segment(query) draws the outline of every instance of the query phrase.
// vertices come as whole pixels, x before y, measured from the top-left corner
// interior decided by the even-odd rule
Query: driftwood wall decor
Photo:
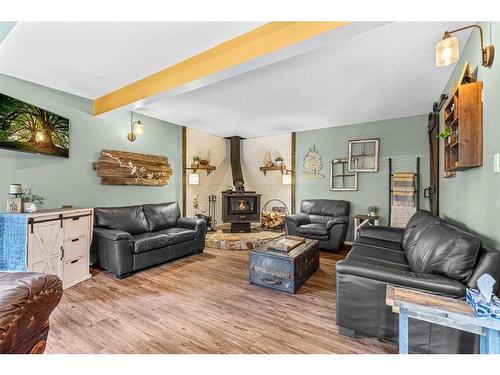
[[[93,162],[93,168],[97,171],[97,175],[102,178],[100,182],[104,185],[130,185],[153,186],[161,186],[166,185],[172,174],[172,170],[168,162],[168,158],[163,156],[128,152],[113,150],[102,150],[101,155],[97,162]]]

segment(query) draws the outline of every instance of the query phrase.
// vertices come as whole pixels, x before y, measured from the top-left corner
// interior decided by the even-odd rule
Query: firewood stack
[[[285,222],[286,215],[284,212],[272,211],[262,211],[261,216],[261,223],[263,228],[270,229],[276,229],[283,226]]]

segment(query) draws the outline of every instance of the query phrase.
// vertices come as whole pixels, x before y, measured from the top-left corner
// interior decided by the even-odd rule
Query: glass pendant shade
[[[445,36],[436,46],[436,66],[440,67],[447,66],[456,62],[459,58],[459,45],[458,38],[449,36]]]
[[[135,121],[133,127],[133,132],[138,136],[142,136],[144,133],[144,125],[139,121]]]
[[[292,176],[289,174],[283,174],[282,177],[282,184],[285,185],[291,185],[292,181]]]
[[[188,184],[191,185],[199,185],[199,175],[195,173],[191,173],[189,174],[188,175]]]

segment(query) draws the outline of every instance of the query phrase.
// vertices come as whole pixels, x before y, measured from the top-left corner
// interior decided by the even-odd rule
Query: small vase
[[[29,213],[33,213],[37,211],[37,207],[36,207],[35,203],[24,203],[24,212]]]

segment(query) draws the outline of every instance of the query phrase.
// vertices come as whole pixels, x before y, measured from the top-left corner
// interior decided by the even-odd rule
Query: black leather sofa
[[[310,199],[301,201],[301,212],[287,217],[285,221],[288,234],[311,239],[319,240],[319,247],[326,250],[337,251],[343,246],[348,225],[349,219],[350,204],[348,201],[338,200],[316,199]]]
[[[465,232],[427,211],[418,211],[410,220],[405,229],[385,227],[364,227],[345,260],[336,263],[337,295],[337,321],[340,333],[352,336],[358,335],[375,337],[396,343],[398,342],[398,315],[392,312],[391,307],[386,305],[386,285],[390,284],[453,298],[464,299],[466,287],[477,288],[477,280],[483,273],[488,273],[496,279],[495,292],[499,295],[498,289],[500,277],[500,252],[484,248],[478,238]],[[478,353],[479,338],[473,334],[425,322],[409,319],[409,344],[411,352],[428,353]]]
[[[94,209],[94,232],[91,250],[92,263],[101,267],[115,274],[117,278],[123,278],[129,276],[132,272],[188,255],[203,252],[205,246],[206,224],[203,219],[190,219],[180,217],[180,210],[177,201],[158,204],[149,204],[134,206]]]

